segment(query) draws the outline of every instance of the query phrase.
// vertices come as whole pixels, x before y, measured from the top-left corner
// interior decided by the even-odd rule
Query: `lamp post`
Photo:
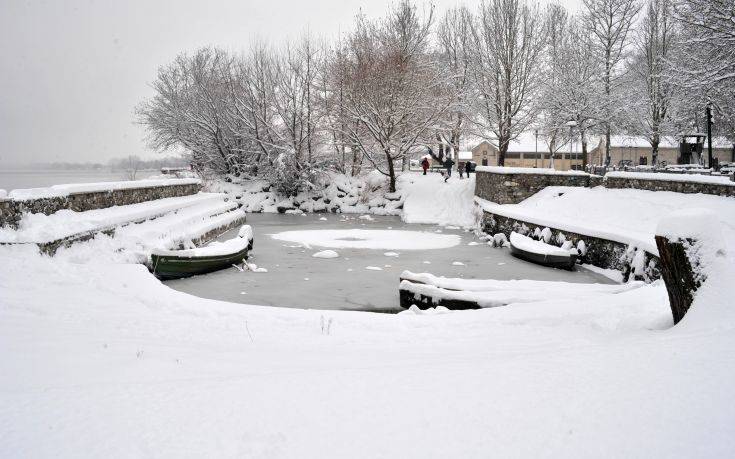
[[[535,167],[538,167],[538,136],[539,134],[538,129],[535,129],[535,138],[536,142],[535,147],[536,151],[535,156]]]
[[[707,136],[708,142],[708,167],[711,168],[713,167],[712,142],[711,137],[712,117],[711,108],[711,104],[708,103],[706,107]]]
[[[573,129],[576,125],[577,127],[577,122],[573,120],[571,120],[566,123],[570,130],[569,139],[570,148],[569,146],[570,155],[569,157],[570,163],[570,167],[571,169],[573,154]]]

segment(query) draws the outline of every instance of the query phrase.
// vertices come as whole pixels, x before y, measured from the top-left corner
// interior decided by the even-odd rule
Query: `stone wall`
[[[90,192],[74,193],[64,196],[25,200],[0,199],[0,226],[17,226],[23,213],[40,213],[48,215],[63,209],[68,209],[80,212],[84,211],[139,203],[164,198],[185,196],[198,193],[201,189],[201,183],[189,183],[111,190]]]
[[[598,186],[603,178],[582,173],[575,174],[565,173],[538,173],[489,171],[477,169],[476,178],[476,185],[475,194],[479,197],[500,204],[517,204],[545,188],[549,186],[578,186],[583,187]],[[510,171],[517,171],[517,168],[509,168]],[[501,169],[499,168],[487,168],[491,169]]]
[[[606,188],[621,189],[628,188],[655,191],[667,191],[683,193],[699,193],[729,197],[735,197],[735,183],[721,183],[723,184],[670,180],[665,180],[649,178],[623,177],[606,175],[603,184]]]
[[[580,240],[585,242],[586,253],[579,258],[581,262],[607,269],[620,270],[626,280],[630,273],[630,262],[636,248],[623,243],[582,234],[565,231],[550,227],[552,234],[551,243],[556,242],[559,246],[563,240],[570,240],[576,247]],[[531,236],[536,228],[543,230],[543,226],[483,211],[482,230],[486,233],[493,235],[499,233],[504,233],[509,239],[511,231]],[[651,280],[658,279],[660,275],[658,267],[658,257],[645,251],[645,263],[646,269],[645,273],[636,273],[640,279]]]

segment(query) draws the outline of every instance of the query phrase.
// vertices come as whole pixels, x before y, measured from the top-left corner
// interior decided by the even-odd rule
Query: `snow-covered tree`
[[[645,136],[652,146],[652,163],[657,165],[658,148],[662,135],[671,134],[669,110],[673,93],[673,86],[666,78],[665,72],[667,63],[672,56],[675,44],[675,34],[671,0],[649,0],[635,38],[635,52],[629,65],[631,84],[628,88],[629,96],[626,106],[627,117],[633,133]]]
[[[610,164],[610,139],[613,127],[618,123],[623,106],[621,81],[624,69],[622,64],[631,39],[630,34],[634,19],[641,7],[636,0],[584,0],[586,24],[593,36],[597,58],[602,64],[603,97],[600,103],[603,110],[603,127],[605,139],[605,163]]]
[[[679,26],[679,43],[668,71],[669,79],[677,88],[681,96],[676,105],[675,121],[680,125],[695,124],[703,128],[704,106],[711,104],[715,117],[715,129],[735,142],[735,60],[735,7],[732,0],[677,0],[673,3],[674,15]]]
[[[395,191],[396,176],[395,162],[407,165],[408,154],[419,146],[431,143],[435,129],[451,108],[455,97],[447,91],[448,85],[445,76],[428,50],[434,11],[432,6],[422,14],[416,6],[405,0],[391,10],[386,18],[374,22],[360,17],[349,42],[345,68],[347,85],[345,89],[341,109],[344,122],[340,123],[349,144],[360,152],[379,171],[389,177],[390,191]]]
[[[471,45],[471,31],[473,24],[472,14],[465,6],[448,9],[438,25],[437,31],[441,71],[448,73],[448,82],[453,87],[449,90],[454,92],[457,98],[454,109],[447,113],[446,129],[439,133],[440,142],[449,144],[454,151],[459,151],[462,136],[467,130],[467,113],[468,109],[467,98],[470,81]]]
[[[498,142],[498,165],[503,166],[509,143],[529,127],[536,117],[535,101],[541,80],[541,56],[544,46],[542,19],[537,8],[527,4],[522,0],[490,0],[481,4],[473,31],[471,76],[472,80],[472,122],[474,134],[480,137]]]
[[[542,121],[549,145],[550,153],[554,153],[569,140],[569,121],[574,122],[572,128],[580,138],[584,168],[588,160],[588,147],[590,131],[598,125],[603,114],[600,109],[600,101],[603,97],[604,89],[600,77],[602,69],[601,63],[597,58],[594,41],[581,18],[573,15],[567,22],[560,22],[559,13],[552,12],[549,19],[557,18],[549,24],[550,31],[546,34],[551,38],[546,58],[552,61],[548,65],[550,72],[544,82],[542,101]]]

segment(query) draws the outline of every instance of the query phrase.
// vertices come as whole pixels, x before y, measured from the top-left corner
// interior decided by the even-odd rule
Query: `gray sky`
[[[330,37],[351,28],[354,16],[361,10],[371,17],[382,16],[389,2],[385,0],[245,0],[235,1],[213,0],[108,0],[0,0],[0,164],[54,161],[106,161],[111,158],[134,154],[150,158],[155,156],[146,146],[144,129],[132,123],[134,105],[153,94],[148,85],[155,77],[158,67],[172,60],[179,52],[193,50],[206,44],[233,50],[245,49],[257,37],[276,43],[295,37],[308,28],[315,35]],[[447,7],[463,3],[474,9],[478,1],[434,0],[440,12]],[[561,0],[570,9],[578,10],[581,0]]]

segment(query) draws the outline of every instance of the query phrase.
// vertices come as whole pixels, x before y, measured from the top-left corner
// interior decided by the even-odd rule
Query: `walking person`
[[[424,157],[421,163],[421,164],[423,171],[423,175],[427,175],[427,171],[430,165],[429,164],[428,158]]]
[[[445,182],[451,177],[452,167],[455,163],[449,156],[444,162],[443,165],[445,167],[446,171]]]
[[[461,179],[463,179],[464,164],[463,163],[459,163],[458,166],[458,171],[460,180]]]
[[[470,173],[472,169],[470,161],[466,161],[465,164],[465,170],[467,178],[471,177],[470,176]]]

